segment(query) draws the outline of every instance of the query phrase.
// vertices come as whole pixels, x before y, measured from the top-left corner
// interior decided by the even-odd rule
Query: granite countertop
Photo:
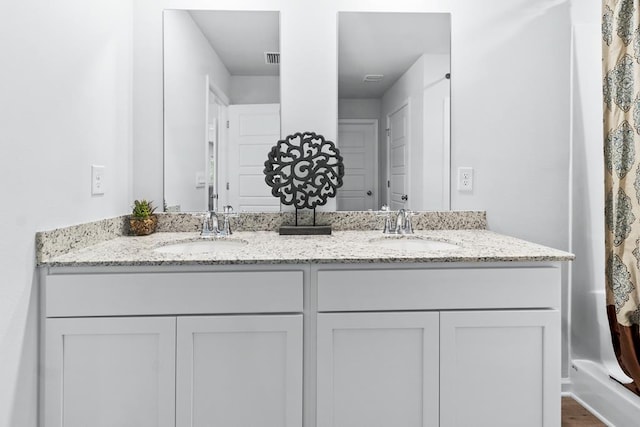
[[[329,236],[281,236],[275,231],[241,231],[223,239],[239,241],[245,244],[225,248],[219,252],[171,254],[158,252],[153,249],[174,243],[204,240],[195,232],[161,232],[141,237],[121,236],[59,255],[53,255],[39,260],[39,265],[55,267],[92,266],[139,266],[172,265],[333,263],[413,263],[436,262],[485,262],[568,261],[574,258],[573,254],[481,229],[467,230],[424,230],[403,238],[416,239],[425,239],[455,243],[453,247],[423,250],[387,248],[373,242],[382,239],[396,239],[400,236],[385,236],[379,231],[335,231]]]

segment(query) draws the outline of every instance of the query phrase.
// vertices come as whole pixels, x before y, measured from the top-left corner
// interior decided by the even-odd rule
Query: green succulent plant
[[[149,201],[142,199],[144,200],[135,200],[132,212],[132,217],[134,218],[143,220],[149,217],[153,214],[156,209],[153,205],[151,201]]]

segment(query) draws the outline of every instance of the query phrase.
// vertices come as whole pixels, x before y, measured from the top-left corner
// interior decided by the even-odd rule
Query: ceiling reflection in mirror
[[[391,209],[432,210],[448,210],[450,206],[450,68],[451,48],[450,13],[407,13],[341,12],[338,16],[338,145],[344,158],[345,170],[344,186],[337,195],[337,210],[376,210],[386,203]]]
[[[222,206],[231,205],[237,211],[280,211],[279,199],[274,198],[264,180],[264,161],[269,150],[280,138],[280,44],[279,13],[270,11],[209,11],[165,10],[163,16],[164,104],[164,202],[166,211],[179,212],[222,210]]]

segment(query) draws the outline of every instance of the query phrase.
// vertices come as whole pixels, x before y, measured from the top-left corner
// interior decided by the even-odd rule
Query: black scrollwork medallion
[[[299,132],[278,141],[270,151],[264,169],[266,183],[271,187],[273,196],[278,197],[283,205],[293,205],[296,209],[296,223],[297,223],[297,209],[314,209],[314,226],[315,224],[315,207],[326,204],[330,197],[335,197],[339,188],[343,185],[344,169],[343,159],[334,143],[313,132]]]

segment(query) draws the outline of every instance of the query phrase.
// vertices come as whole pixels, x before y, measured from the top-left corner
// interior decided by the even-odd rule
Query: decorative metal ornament
[[[330,197],[335,197],[339,188],[343,185],[344,169],[343,158],[334,143],[313,132],[298,132],[279,141],[272,147],[264,164],[265,181],[271,188],[272,195],[280,199],[282,204],[296,206],[296,227],[298,216],[298,209],[314,209],[314,227],[315,225],[315,207],[326,204]],[[318,230],[313,230],[313,234],[317,234]]]

